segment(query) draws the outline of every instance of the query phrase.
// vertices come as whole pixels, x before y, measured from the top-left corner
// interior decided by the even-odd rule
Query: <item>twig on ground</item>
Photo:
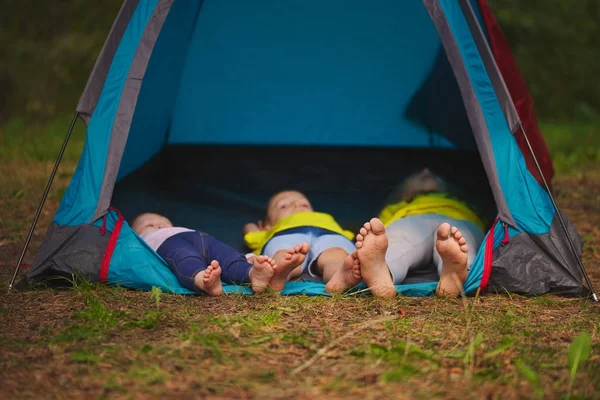
[[[325,354],[334,347],[340,342],[347,338],[352,336],[358,332],[370,327],[377,323],[390,321],[399,318],[396,316],[390,316],[386,317],[367,321],[361,324],[352,330],[341,336],[320,349],[318,350],[316,354],[303,364],[291,371],[293,376],[294,375],[302,371],[310,366],[317,361],[317,359]]]

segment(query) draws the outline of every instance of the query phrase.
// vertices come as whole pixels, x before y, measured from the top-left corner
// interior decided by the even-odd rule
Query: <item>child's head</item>
[[[165,217],[159,214],[151,213],[144,213],[139,215],[133,220],[131,225],[133,229],[137,234],[141,235],[148,231],[162,228],[173,227],[171,221]]]
[[[264,222],[266,226],[274,226],[280,219],[299,212],[309,212],[313,211],[311,204],[304,194],[297,191],[282,191],[272,196],[268,202],[266,214]]]
[[[430,171],[430,170],[426,168],[407,177],[400,186],[400,200],[410,202],[418,195],[422,193],[433,192],[446,192],[448,189],[446,182],[441,178]]]

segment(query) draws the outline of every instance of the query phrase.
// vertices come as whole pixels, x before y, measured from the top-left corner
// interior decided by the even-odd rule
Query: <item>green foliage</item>
[[[94,340],[103,337],[106,331],[110,329],[116,325],[124,314],[121,312],[114,313],[107,309],[101,301],[91,293],[84,293],[88,307],[84,310],[77,313],[75,317],[79,322],[69,327],[63,332],[56,336],[56,341],[61,342],[68,342],[84,340]]]
[[[160,307],[160,303],[162,291],[159,287],[153,286],[152,285],[151,294],[151,298],[155,300],[156,310],[158,311]]]
[[[433,353],[423,349],[416,345],[408,342],[395,340],[390,348],[374,343],[370,345],[370,352],[371,356],[379,360],[383,360],[395,366],[392,370],[382,374],[381,378],[384,382],[401,381],[406,379],[414,375],[418,375],[439,368],[439,362],[436,358]],[[353,355],[361,357],[361,354],[353,350]]]
[[[125,324],[126,327],[139,327],[147,329],[154,329],[158,324],[164,315],[164,312],[154,311],[153,309],[142,314],[140,318],[134,321],[130,321]]]
[[[600,82],[597,78],[597,61],[600,57],[600,3],[596,0],[580,0],[573,2],[558,0],[488,0],[505,34],[541,116],[554,119],[569,119],[590,120],[597,116],[600,111]]]
[[[483,334],[479,331],[471,341],[467,347],[467,350],[463,359],[463,363],[468,365],[472,367],[475,362],[475,355],[476,351],[479,347],[483,341]]]
[[[6,162],[26,159],[45,162],[55,162],[65,138],[72,116],[70,112],[55,117],[43,123],[29,123],[23,118],[15,118],[5,125],[0,124],[0,159]],[[75,127],[63,156],[63,161],[74,162],[78,160],[82,152],[85,135],[85,125],[79,120]],[[64,171],[59,170],[59,177],[64,177]]]
[[[568,391],[570,395],[576,376],[577,371],[581,364],[585,362],[589,357],[591,350],[591,340],[589,334],[585,332],[581,332],[574,340],[571,344],[568,351],[569,373],[569,387]]]
[[[224,333],[207,332],[203,332],[198,324],[193,323],[186,332],[180,335],[181,339],[200,345],[202,349],[203,354],[207,356],[209,355],[221,363],[224,359],[224,355],[220,345],[231,340],[230,336]]]
[[[517,370],[522,377],[526,380],[534,387],[535,391],[536,397],[543,397],[543,390],[541,386],[539,374],[528,365],[521,360],[517,360],[515,364]]]
[[[587,163],[594,162],[600,162],[600,119],[588,122],[554,123],[542,123],[540,127],[542,131],[552,157],[556,172],[568,172]]]
[[[145,384],[150,385],[162,383],[169,379],[170,375],[159,366],[157,365],[151,365],[146,367],[142,366],[137,366],[132,368],[129,373],[132,377],[137,378],[141,378]]]
[[[94,354],[86,352],[78,351],[71,354],[71,360],[80,363],[86,363],[95,364],[96,362],[100,361],[100,357]]]
[[[50,1],[23,0],[4,2],[0,18],[0,85],[0,121],[12,115],[23,115],[24,110],[28,117],[48,118],[66,110],[73,110],[103,44],[121,5],[123,0],[109,0],[98,2],[80,0]]]

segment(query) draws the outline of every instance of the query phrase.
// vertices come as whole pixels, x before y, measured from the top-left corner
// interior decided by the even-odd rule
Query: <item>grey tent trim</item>
[[[139,0],[125,0],[125,1],[118,14],[95,64],[77,105],[76,111],[87,125],[96,106],[109,70],[115,54],[132,16],[137,7]]]
[[[123,90],[112,129],[103,182],[98,203],[90,223],[101,217],[106,213],[111,201],[113,191],[132,121],[142,83],[154,46],[174,0],[160,0],[152,14],[141,38],[132,62]]]
[[[500,218],[505,222],[516,228],[516,225],[507,205],[498,177],[494,155],[485,118],[474,89],[467,72],[465,64],[455,39],[440,5],[438,0],[422,0],[428,11],[437,30],[458,83],[468,117],[472,127],[477,146],[481,155],[482,161],[488,177]]]
[[[49,270],[57,274],[68,277],[72,277],[75,271],[79,273],[87,280],[91,282],[100,282],[100,266],[112,233],[101,234],[99,227],[91,225],[61,226],[53,222],[48,229],[41,246],[32,265],[25,278],[29,285],[33,284]]]
[[[494,252],[490,278],[484,292],[488,293],[505,292],[521,293],[531,295],[542,295],[550,292],[558,294],[576,296],[583,296],[587,295],[575,257],[580,257],[583,244],[571,222],[561,213],[562,217],[566,221],[568,233],[563,230],[557,213],[547,234],[535,235],[521,233],[511,238],[506,246],[499,246]],[[577,243],[578,255],[574,255],[569,246],[567,234]],[[548,278],[544,280],[538,279],[541,275]]]
[[[504,80],[499,70],[493,55],[478,20],[470,3],[468,0],[458,0],[473,37],[480,55],[483,61],[492,84],[499,101],[500,106],[508,122],[510,130],[514,135],[521,125],[521,122],[516,109]]]

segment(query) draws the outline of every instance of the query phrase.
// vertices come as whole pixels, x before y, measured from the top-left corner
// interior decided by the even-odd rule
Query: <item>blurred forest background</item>
[[[88,1],[84,0],[41,1],[37,0],[5,0],[0,17],[0,127],[17,118],[32,123],[45,123],[58,116],[72,113],[108,32],[123,0]],[[511,45],[523,75],[534,98],[539,117],[544,121],[573,121],[584,122],[597,121],[600,114],[600,81],[597,77],[600,54],[600,0],[489,0]]]

